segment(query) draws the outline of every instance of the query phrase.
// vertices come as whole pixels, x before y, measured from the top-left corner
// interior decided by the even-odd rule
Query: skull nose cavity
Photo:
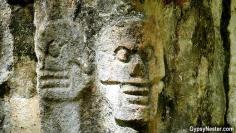
[[[133,77],[143,77],[144,75],[144,64],[143,64],[141,59],[137,60],[135,62],[131,64],[130,71],[130,76]]]

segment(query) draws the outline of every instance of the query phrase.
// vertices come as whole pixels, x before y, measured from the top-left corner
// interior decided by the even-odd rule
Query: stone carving
[[[89,48],[84,45],[84,40],[80,33],[81,32],[78,26],[74,23],[70,21],[64,20],[60,20],[56,21],[49,21],[45,24],[40,27],[36,33],[35,43],[36,43],[35,49],[38,60],[37,71],[37,87],[42,100],[41,101],[42,113],[42,130],[46,132],[79,132],[80,117],[79,110],[79,101],[83,90],[91,86],[91,75],[93,67],[90,62],[92,61],[93,53]],[[71,127],[75,127],[72,131]],[[68,117],[69,114],[72,117]]]
[[[0,84],[1,84],[6,81],[9,77],[13,68],[13,38],[11,34],[9,29],[10,17],[11,12],[10,8],[7,4],[5,0],[1,0],[0,11]]]
[[[92,58],[92,50],[82,45],[83,38],[79,35],[78,26],[69,22],[61,20],[54,22],[48,22],[47,26],[40,27],[37,34],[38,38],[36,38],[36,53],[39,61],[37,69],[38,79],[38,87],[41,91],[42,97],[54,99],[66,99],[70,98],[72,99],[78,96],[78,92],[82,91],[75,88],[84,88],[80,86],[87,86],[90,80],[85,80],[91,77],[87,75],[92,72],[92,66],[88,64]],[[81,79],[85,82],[80,82]],[[79,78],[77,80],[74,78]]]
[[[157,48],[161,48],[156,44],[151,44],[147,37],[145,37],[144,24],[140,17],[131,17],[127,18],[120,18],[112,23],[112,24],[103,28],[101,32],[99,40],[96,44],[96,58],[98,82],[99,88],[104,94],[112,108],[112,114],[117,124],[122,127],[130,127],[138,131],[146,130],[148,123],[154,119],[156,114],[158,93],[161,91],[161,80],[164,75],[164,66],[161,54]]]

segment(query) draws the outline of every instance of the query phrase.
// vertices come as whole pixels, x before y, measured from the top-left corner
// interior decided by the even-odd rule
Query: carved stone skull
[[[158,85],[160,81],[164,74],[163,65],[163,61],[158,50],[158,46],[155,44],[151,44],[145,36],[144,26],[144,22],[138,17],[133,17],[131,18],[121,18],[110,25],[101,30],[100,38],[96,45],[96,59],[97,69],[98,83],[100,88],[104,93],[109,102],[112,107],[112,112],[117,123],[122,126],[131,126],[137,123],[141,123],[145,125],[151,118],[156,111],[157,105],[158,89]]]

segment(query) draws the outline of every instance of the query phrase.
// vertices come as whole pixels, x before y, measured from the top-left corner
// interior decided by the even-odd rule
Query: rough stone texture
[[[57,2],[53,1],[36,1],[35,6],[35,16],[36,34],[35,38],[36,46],[36,52],[39,62],[37,67],[38,75],[38,87],[40,92],[40,96],[45,99],[55,100],[54,104],[48,100],[42,100],[44,104],[40,105],[43,109],[42,118],[43,125],[42,130],[47,131],[56,132],[60,131],[75,132],[81,131],[82,132],[101,132],[106,130],[103,126],[103,120],[109,118],[102,118],[99,113],[103,104],[99,105],[93,100],[99,101],[102,100],[101,94],[95,87],[91,87],[90,76],[86,75],[91,73],[91,69],[93,54],[93,52],[89,49],[92,48],[96,39],[96,35],[106,20],[109,20],[116,16],[122,15],[129,12],[131,2],[123,1],[110,1],[104,2],[94,0],[96,1],[72,1],[68,2],[62,1]],[[68,81],[57,81],[58,84],[53,84],[53,82],[49,82],[50,78],[67,78]],[[65,117],[71,113],[66,111],[71,108],[74,115],[70,120]],[[54,129],[52,129],[49,120],[54,118],[59,122],[54,122]],[[74,125],[77,128],[72,131],[70,131],[70,127]],[[51,111],[50,108],[56,108]],[[52,68],[54,72],[51,72]],[[82,96],[86,94],[88,96]]]
[[[160,46],[152,40],[148,40],[147,36],[144,35],[148,32],[144,32],[144,23],[142,18],[139,14],[139,17],[135,16],[131,16],[119,18],[110,23],[109,26],[105,26],[101,31],[96,47],[97,80],[98,87],[105,97],[107,106],[111,106],[111,109],[102,111],[103,113],[108,112],[112,115],[106,117],[106,122],[107,128],[113,132],[143,132],[147,131],[149,122],[155,120],[155,117],[157,106],[158,93],[160,93],[162,88],[160,80],[164,77],[164,65],[162,51]]]
[[[10,75],[13,69],[13,38],[10,32],[9,28],[10,16],[11,12],[10,8],[6,2],[5,0],[1,0],[0,3],[1,3],[0,8],[0,132],[4,132],[3,131],[5,120],[5,108],[4,95],[6,91],[5,85],[1,85],[10,77]]]
[[[35,15],[38,19],[35,19],[36,30],[35,41],[35,49],[38,60],[37,69],[37,86],[41,99],[41,114],[42,130],[45,132],[80,132],[81,116],[81,104],[83,104],[81,99],[83,95],[83,91],[87,91],[92,85],[91,83],[93,67],[91,61],[93,57],[93,52],[90,48],[86,46],[84,42],[86,39],[83,35],[83,30],[78,23],[73,22],[74,7],[77,4],[74,0],[68,3],[65,1],[39,1],[35,3],[36,11]]]
[[[18,2],[14,3],[8,2],[11,9],[11,18],[9,22],[9,28],[14,38],[13,50],[14,54],[14,65],[11,67],[14,68],[12,75],[8,80],[3,86],[6,91],[4,97],[5,102],[4,103],[5,116],[4,125],[4,132],[39,132],[40,127],[39,118],[39,98],[36,91],[36,60],[35,62],[36,57],[34,51],[34,36],[33,13],[33,4],[25,4],[23,5]]]
[[[15,97],[30,98],[36,95],[36,82],[35,61],[32,60],[28,57],[21,57],[20,61],[17,63],[16,63],[14,72],[12,77],[7,83],[9,87],[10,89],[11,87],[11,97]]]
[[[90,63],[89,65],[91,51],[82,44],[83,39],[80,35],[80,31],[78,27],[72,22],[61,20],[55,21],[49,21],[47,25],[43,25],[37,32],[37,35],[35,40],[36,44],[36,53],[38,58],[37,73],[37,88],[39,89],[39,93],[42,99],[41,104],[42,108],[42,123],[43,121],[42,129],[46,132],[79,132],[79,116],[80,118],[79,109],[79,103],[82,92],[84,89],[88,89],[91,85],[91,80],[90,75],[92,71],[92,67]],[[73,113],[73,116],[67,119],[68,113]],[[72,131],[70,130],[72,125],[77,128]],[[54,120],[57,119],[58,123],[54,121],[51,124],[50,121]],[[51,129],[52,126],[56,128]]]
[[[35,69],[35,62],[31,60],[28,58],[25,59],[21,59],[21,61],[16,64],[14,74],[13,72],[13,76],[7,83],[8,87],[11,89],[9,95],[4,97],[6,102],[5,102],[7,113],[7,115],[6,113],[8,123],[5,127],[5,131],[8,132],[39,132],[40,127],[39,106],[39,97],[35,95],[36,93],[36,87],[35,80],[36,76]]]
[[[193,0],[183,1],[156,1],[152,0],[142,1],[128,1],[124,0],[118,1],[109,0],[105,2],[97,0],[91,1],[72,1],[65,3],[65,1],[42,1],[38,0],[35,4],[36,9],[35,13],[36,37],[36,52],[39,60],[38,67],[38,86],[41,97],[47,99],[54,100],[57,102],[44,101],[43,109],[44,107],[43,115],[53,113],[42,120],[52,119],[56,116],[59,118],[57,128],[62,127],[54,130],[67,130],[70,123],[81,125],[75,130],[86,131],[89,129],[92,131],[121,132],[187,132],[189,126],[197,126],[214,125],[223,126],[226,106],[223,78],[224,70],[224,54],[223,45],[220,33],[222,6],[221,1],[209,1],[205,0],[197,1]],[[81,62],[75,59],[84,51],[79,49],[84,45],[96,51],[96,62],[97,68],[94,76],[97,81],[93,86],[86,90],[91,84],[84,84],[84,77],[80,76],[76,80],[72,81],[67,70],[72,65],[67,62],[75,62],[78,66],[78,70],[73,70],[80,75],[87,71],[82,71],[84,67]],[[145,51],[145,46],[139,49],[132,48],[132,45],[138,46],[141,40],[142,35],[147,39],[151,40],[149,43],[151,49],[146,52],[155,52],[158,60],[154,63],[148,63],[145,58],[139,58],[143,53],[138,50]],[[160,82],[164,75],[165,70],[166,74],[164,80],[164,89],[147,86],[139,84],[143,82],[135,76],[150,80],[155,79],[154,82]],[[146,17],[139,18],[142,26],[141,31],[133,31],[125,26],[130,24],[137,28],[132,22],[136,20],[138,15]],[[68,82],[64,81],[57,81],[56,83],[49,81],[44,81],[39,79],[45,75],[49,77],[53,77],[68,78]],[[90,102],[86,108],[83,103],[88,100],[88,97],[82,96],[86,92],[91,93],[89,98],[99,100],[100,106]],[[63,108],[67,106],[72,109],[75,115],[70,122],[64,115],[69,114]],[[125,93],[133,93],[126,98],[120,91],[124,89],[128,89]],[[44,73],[43,70],[52,69],[56,71],[60,70],[60,72],[50,73],[52,72]],[[139,104],[147,105],[152,104],[154,109],[147,109]],[[138,97],[135,88],[145,92]],[[164,50],[165,69],[164,71],[163,59],[162,46]],[[72,83],[77,83],[79,81],[77,87],[70,88]],[[78,96],[77,102],[68,102]],[[88,117],[89,115],[97,117],[97,121]],[[134,33],[141,36],[136,38],[130,35]],[[51,129],[50,124],[45,127],[46,131]],[[71,95],[69,91],[76,91],[75,95]],[[90,109],[86,114],[83,108]],[[97,129],[92,128],[91,120],[93,123]],[[75,48],[70,48],[75,41]],[[131,50],[122,46],[130,46]],[[57,114],[60,109],[64,113]],[[148,92],[148,97],[142,96]],[[45,110],[46,103],[50,103]],[[69,90],[65,92],[62,87]],[[92,62],[85,62],[88,65]],[[116,27],[114,23],[120,26]],[[95,112],[101,112],[99,115]],[[149,117],[151,113],[153,118]],[[69,124],[63,127],[65,123]],[[95,43],[99,44],[94,47]],[[156,83],[152,82],[151,85]]]
[[[1,99],[0,104],[0,133],[4,132],[3,131],[4,121],[5,117],[4,104],[4,100],[2,98],[1,96],[1,98],[0,101]]]
[[[0,11],[1,11],[0,16],[0,84],[1,84],[6,81],[9,77],[13,67],[13,38],[11,34],[10,33],[9,27],[11,10],[10,9],[10,8],[6,2],[5,0],[1,0]]]
[[[235,109],[234,70],[235,16],[235,1],[231,0],[231,16],[229,28],[230,38],[228,38],[227,28],[230,15],[230,0],[100,0],[7,0],[8,4],[4,0],[0,0],[0,40],[0,132],[53,132],[57,133],[64,132],[74,133],[81,132],[102,132],[132,133],[139,132],[162,133],[182,133],[189,132],[189,126],[231,126],[236,128],[235,120],[236,116]],[[230,50],[231,57],[229,62]]]
[[[39,98],[37,97],[27,98],[16,97],[12,97],[7,105],[9,110],[10,110],[7,115],[9,115],[8,119],[10,124],[9,125],[5,125],[5,132],[9,132],[28,133],[40,133],[40,126],[39,107]]]
[[[146,2],[145,11],[149,18],[152,19],[154,24],[157,23],[159,34],[164,47],[165,66],[166,74],[164,81],[165,86],[159,98],[157,122],[156,129],[152,132],[188,132],[190,126],[201,126],[212,125],[224,126],[224,118],[226,105],[225,102],[225,98],[223,78],[224,70],[224,54],[222,40],[220,35],[221,9],[222,6],[221,1],[212,1],[202,0],[198,1],[194,0],[189,0],[176,2],[172,1],[158,1],[150,0]]]
[[[230,49],[231,51],[230,56],[231,54],[230,60],[229,77],[229,83],[230,87],[228,95],[229,97],[229,101],[228,118],[228,122],[232,127],[236,128],[236,117],[235,119],[236,111],[236,103],[235,105],[236,99],[236,87],[235,70],[236,72],[235,66],[236,50],[235,52],[236,46],[236,11],[236,1],[231,0],[231,16],[229,25],[228,29],[230,34]],[[236,130],[234,130],[234,133],[236,133]]]

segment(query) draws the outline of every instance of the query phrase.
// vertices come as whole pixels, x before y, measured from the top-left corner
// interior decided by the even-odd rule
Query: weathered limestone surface
[[[35,23],[36,27],[35,42],[35,51],[38,59],[37,68],[37,87],[41,98],[40,102],[41,112],[42,132],[71,132],[75,133],[81,131],[81,104],[83,104],[82,99],[85,95],[84,91],[90,90],[93,78],[91,77],[93,68],[91,61],[92,60],[93,52],[90,48],[85,45],[86,38],[85,37],[82,29],[79,24],[74,22],[73,18],[75,11],[74,7],[78,4],[74,1],[69,2],[65,1],[37,1],[35,4]],[[87,103],[88,106],[91,103]]]
[[[102,126],[106,126],[103,119],[110,119],[99,115],[101,114],[102,108],[109,108],[109,104],[103,104],[103,99],[102,95],[97,88],[97,84],[90,82],[93,76],[92,73],[92,64],[93,52],[90,50],[93,46],[96,40],[96,36],[102,26],[107,24],[119,16],[122,16],[129,13],[132,18],[131,2],[123,1],[108,1],[105,3],[101,1],[86,1],[81,3],[74,1],[69,2],[61,1],[36,1],[35,5],[36,9],[35,13],[36,19],[35,18],[36,32],[35,40],[36,46],[36,52],[38,59],[37,72],[39,93],[41,98],[42,116],[42,129],[45,131],[56,132],[98,132],[109,131],[116,126],[106,128]],[[99,101],[100,105],[92,101],[92,99]],[[67,116],[73,113],[73,115],[69,119]],[[71,130],[71,126],[76,127],[73,131]],[[52,124],[50,121],[55,120]],[[90,117],[94,115],[94,119]]]
[[[76,128],[72,132],[79,132],[79,124],[80,120],[79,107],[80,98],[82,97],[82,91],[89,88],[91,83],[91,79],[89,75],[91,74],[92,67],[89,63],[89,56],[91,51],[82,44],[83,39],[80,35],[80,31],[77,25],[72,22],[61,20],[55,21],[49,21],[47,25],[43,25],[37,32],[36,39],[35,38],[36,46],[36,53],[38,58],[37,73],[37,88],[39,89],[39,93],[41,97],[42,115],[42,119],[43,123],[42,128],[47,132],[71,132],[71,126]],[[67,113],[72,113],[76,116],[71,116]],[[59,121],[51,121],[57,119]],[[55,124],[54,126],[47,124]],[[50,121],[54,123],[47,123]],[[52,126],[56,128],[51,129]],[[59,126],[58,129],[55,127]],[[71,117],[66,117],[69,115]]]
[[[222,40],[220,34],[220,26],[222,9],[222,5],[221,1],[194,0],[178,1],[162,1],[147,0],[145,3],[145,11],[148,18],[151,19],[154,24],[157,22],[158,32],[164,46],[165,68],[166,74],[164,80],[164,84],[165,86],[159,98],[157,122],[156,128],[153,132],[182,132],[188,132],[190,126],[200,126],[213,125],[224,126],[224,119],[226,106],[223,80],[224,68],[224,52]],[[154,29],[150,25],[149,30]]]
[[[55,131],[69,131],[69,125],[79,125],[75,131],[86,131],[92,129],[91,131],[122,132],[188,132],[188,126],[197,126],[214,125],[223,126],[225,122],[225,96],[223,80],[224,68],[224,54],[222,41],[220,33],[222,6],[221,1],[191,0],[185,1],[156,1],[152,0],[142,1],[115,1],[109,0],[105,2],[96,0],[92,1],[73,1],[65,3],[65,1],[39,1],[35,3],[36,10],[35,15],[36,34],[35,38],[38,61],[38,87],[42,101],[43,113],[42,122],[58,117]],[[96,68],[94,74],[88,75],[85,64],[90,66],[93,62],[80,63],[88,58],[89,54],[79,48],[83,47],[94,50],[96,54],[95,61]],[[75,115],[70,121],[65,116],[69,114],[66,109],[72,109]],[[154,53],[154,61],[149,62],[147,57],[141,57]],[[53,130],[49,122],[42,129],[48,131]],[[97,105],[87,98],[94,99],[101,104]],[[90,119],[89,115],[96,116],[98,120]],[[96,125],[97,129],[92,128],[91,120]],[[53,77],[53,81],[44,77]],[[164,76],[164,88],[161,81]],[[83,96],[85,91],[90,96]],[[84,106],[85,101],[88,101],[88,106]],[[64,81],[57,81],[54,77]],[[95,78],[96,82],[89,80]],[[70,71],[75,71],[72,76]],[[76,80],[70,80],[73,76]],[[80,55],[85,53],[84,58]],[[58,114],[59,110],[64,113]],[[85,81],[87,75],[89,79]]]
[[[18,1],[13,1],[15,2],[8,1],[9,6],[11,9],[11,18],[9,22],[8,21],[10,31],[13,36],[13,42],[14,50],[13,48],[14,63],[11,67],[15,69],[14,70],[11,77],[3,86],[6,91],[4,96],[5,104],[4,108],[5,112],[4,128],[4,132],[40,132],[39,113],[39,98],[36,91],[36,58],[34,50],[34,37],[33,12],[33,4],[30,4],[31,2],[22,3]]]
[[[4,97],[5,89],[2,84],[3,84],[3,82],[7,81],[13,69],[13,38],[10,32],[9,27],[10,18],[11,10],[5,0],[1,0],[0,3],[1,3],[0,8],[0,132],[4,132],[3,131],[5,120],[5,106]]]
[[[231,1],[231,16],[229,25],[228,29],[230,34],[230,53],[231,51],[230,56],[231,54],[230,60],[229,77],[229,83],[230,87],[229,92],[229,104],[228,117],[228,121],[231,126],[235,128],[236,128],[236,117],[235,119],[236,111],[236,103],[235,105],[236,99],[236,77],[235,79],[236,71],[236,59],[235,61],[236,57],[236,23],[236,1]],[[236,132],[235,130],[234,133]]]
[[[155,120],[157,105],[158,93],[160,93],[162,88],[160,80],[164,77],[164,65],[161,47],[158,43],[154,44],[145,36],[144,23],[142,15],[134,16],[122,17],[115,20],[101,30],[101,34],[97,43],[96,48],[97,80],[98,88],[102,93],[106,100],[106,106],[111,106],[111,109],[107,110],[103,110],[103,113],[109,112],[110,116],[107,114],[105,124],[111,132],[144,132],[148,131],[149,122]]]
[[[5,130],[7,132],[39,132],[40,127],[39,106],[39,98],[36,94],[36,89],[35,76],[36,78],[35,69],[35,61],[33,61],[28,58],[24,59],[20,59],[22,60],[16,64],[15,69],[13,76],[7,83],[11,93],[4,97],[6,102],[5,102],[7,113],[6,115],[7,117],[6,121],[10,122],[6,125]]]
[[[0,16],[0,84],[1,84],[6,81],[9,77],[13,67],[12,68],[13,62],[13,38],[10,32],[9,27],[11,10],[9,6],[8,5],[5,0],[1,0],[0,11],[1,11]]]
[[[224,8],[230,4],[222,0],[93,0],[6,0],[0,0],[0,116],[0,132],[45,133],[64,133],[93,132],[104,133],[108,132],[123,133],[136,133],[140,132],[149,133],[188,133],[190,126],[231,126],[236,128],[234,58],[235,36],[236,32],[235,23],[235,1],[231,0],[231,18],[229,27],[231,50],[230,65],[228,59],[227,39],[226,28],[228,19],[224,20],[224,14],[228,15]],[[229,94],[226,96],[229,84]]]

